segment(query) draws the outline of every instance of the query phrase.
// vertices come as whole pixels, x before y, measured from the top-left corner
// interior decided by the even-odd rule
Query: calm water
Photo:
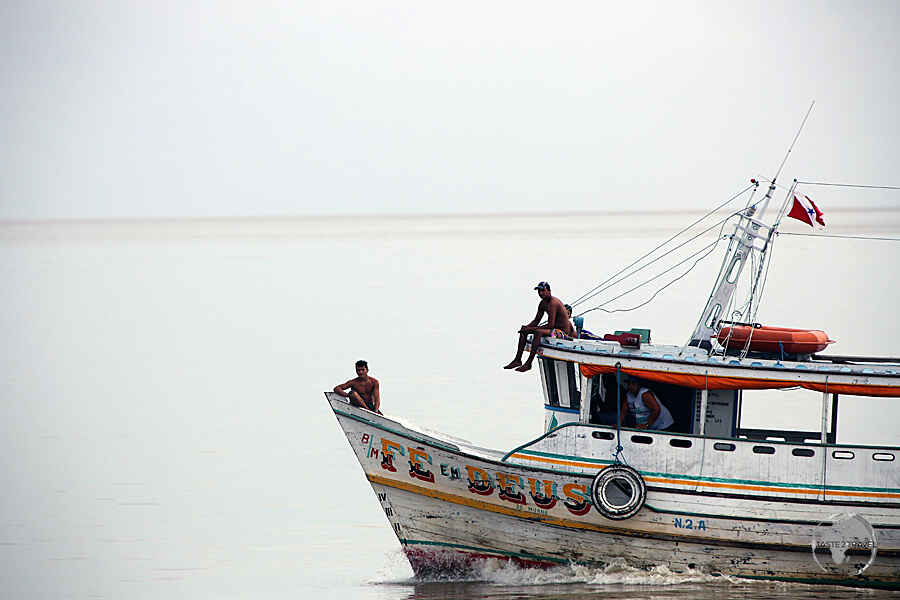
[[[545,279],[565,301],[578,297],[695,219],[693,215],[255,220],[85,223],[0,223],[0,585],[3,598],[349,598],[396,599],[769,598],[876,597],[872,593],[673,575],[662,565],[653,573],[636,573],[621,565],[600,571],[573,567],[535,572],[487,562],[474,582],[423,582],[414,580],[390,528],[322,394],[353,375],[353,361],[364,357],[381,383],[384,411],[486,446],[509,449],[542,432],[543,419],[538,374],[502,371],[514,352],[516,327],[532,318],[537,301],[533,285]],[[837,341],[832,353],[898,355],[900,243],[782,236],[776,246],[759,321],[774,325],[825,329]],[[684,343],[693,328],[722,256],[722,247],[644,308],[632,312],[588,313],[585,326],[594,331],[649,326],[656,342]],[[864,400],[856,412],[842,405],[839,440],[899,443],[897,402]],[[829,234],[900,238],[900,210],[860,213],[829,212]],[[815,430],[819,399],[786,401],[777,393],[752,408],[750,427],[772,415]],[[686,267],[607,308],[640,305]],[[799,223],[784,230],[807,233]]]

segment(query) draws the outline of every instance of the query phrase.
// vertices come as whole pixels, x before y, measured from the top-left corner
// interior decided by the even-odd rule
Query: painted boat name
[[[587,485],[574,482],[560,484],[553,480],[530,477],[499,471],[490,473],[483,468],[467,464],[460,467],[442,462],[438,467],[440,475],[450,480],[461,480],[464,469],[468,491],[472,494],[485,497],[491,496],[496,492],[499,499],[511,504],[519,510],[545,515],[560,502],[573,515],[582,516],[588,513],[592,505]],[[431,455],[420,447],[406,446],[382,437],[380,447],[372,436],[365,432],[360,439],[368,458],[380,461],[381,469],[397,474],[399,457],[406,457],[409,467],[407,471],[410,478],[430,484],[435,484],[434,462]]]

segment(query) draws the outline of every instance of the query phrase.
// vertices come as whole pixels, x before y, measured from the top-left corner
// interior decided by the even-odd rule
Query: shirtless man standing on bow
[[[557,298],[551,295],[550,285],[546,282],[541,282],[534,288],[541,299],[536,316],[531,323],[522,326],[519,331],[519,339],[517,353],[513,361],[503,368],[508,369],[514,369],[520,372],[524,372],[530,370],[543,336],[573,337],[575,333],[571,322],[568,317],[563,303]],[[529,356],[524,364],[521,361],[528,334],[534,335]],[[538,325],[546,313],[549,322],[544,325]]]
[[[351,403],[354,405],[371,411],[380,414],[380,390],[378,380],[368,375],[368,370],[367,361],[360,360],[355,363],[357,377],[335,387],[333,391],[342,396],[349,398]]]

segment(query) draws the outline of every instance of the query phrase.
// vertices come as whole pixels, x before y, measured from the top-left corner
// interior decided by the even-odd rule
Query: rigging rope
[[[598,310],[608,313],[632,311],[644,306],[656,298],[659,293],[684,277],[704,258],[709,255],[721,240],[725,224],[745,209],[731,214],[704,230],[644,264],[651,256],[673,242],[682,235],[758,185],[757,180],[752,180],[750,185],[677,233],[581,296],[570,304],[574,307],[584,303],[635,275],[716,228],[720,227],[719,237],[712,243],[657,275],[594,307],[580,312],[577,316],[581,316],[591,311]],[[648,300],[630,308],[608,310],[603,307],[654,281],[701,254],[690,268],[682,274],[656,290]],[[752,266],[758,272],[753,286],[748,292],[747,300],[738,309],[742,314],[746,311],[751,321],[755,319],[765,287],[771,261],[766,257],[760,257],[760,263]],[[881,241],[900,241],[900,238],[893,238],[781,232],[776,230],[775,235],[788,235]],[[819,185],[894,190],[900,190],[900,187],[811,182],[796,182],[796,184]],[[737,241],[732,237],[729,247]],[[751,261],[756,257],[751,252]],[[771,243],[765,250],[771,250]]]
[[[900,190],[900,187],[886,186],[863,185],[859,184],[823,183],[825,182],[813,182],[797,181],[798,184],[808,185],[831,186],[841,187],[858,188],[893,190]]]
[[[736,302],[735,295],[730,298],[728,304],[722,312],[722,314],[730,314],[732,322],[741,322],[746,321],[745,314],[749,314],[753,305],[753,289],[748,289],[746,298],[740,306],[734,307]],[[726,338],[721,344],[721,350],[712,349],[710,354],[720,354],[724,356],[727,352],[729,343],[735,332],[735,328],[731,327]],[[749,258],[754,272],[758,270],[758,260],[755,253],[750,253]],[[746,353],[746,345],[742,356]]]
[[[843,239],[854,239],[876,241],[890,241],[895,242],[900,241],[900,238],[866,237],[868,236],[849,236],[839,235],[819,234],[797,233],[787,232],[777,232],[777,235],[795,236],[816,237],[834,238]]]
[[[659,289],[648,301],[630,309],[618,309],[614,311],[605,311],[602,306],[620,298],[647,284],[686,262],[709,248],[709,252],[697,261],[701,260],[707,256],[723,237],[722,231],[729,220],[739,213],[734,213],[720,221],[634,271],[620,278],[601,289],[595,288],[587,295],[583,296],[573,304],[573,306],[586,301],[594,297],[662,259],[718,226],[720,230],[717,239],[711,244],[689,256],[672,267],[617,296],[593,308],[582,312],[579,316],[598,309],[608,313],[613,312],[626,312],[643,306],[653,299],[661,291],[675,282],[682,278],[696,266],[696,262],[689,270],[671,282]],[[646,258],[655,251],[674,239],[684,231],[678,234],[642,257],[621,271],[617,275],[623,272]],[[605,283],[610,282],[609,278]]]
[[[757,274],[753,282],[750,294],[751,307],[748,311],[750,317],[749,321],[754,323],[761,303],[761,299],[766,286],[769,269],[771,265],[771,253],[774,252],[774,245],[771,241],[771,234],[760,254],[759,259],[760,263],[757,270]],[[742,354],[744,358],[749,350],[749,337],[747,344]],[[774,235],[778,235],[777,229],[773,229]],[[755,297],[755,306],[752,304]],[[764,273],[763,266],[765,267]]]
[[[617,444],[614,458],[617,463],[625,463],[624,458],[620,457],[622,456],[623,447],[621,443],[621,370],[620,372],[621,363],[617,361],[616,366],[617,402],[616,426],[617,434]]]
[[[761,257],[761,260],[765,260],[765,271],[757,277],[754,287],[759,286],[759,291],[756,295],[757,301],[755,307],[751,312],[749,322],[756,322],[757,314],[761,303],[761,299],[765,289],[769,270],[772,261],[768,260],[764,257]],[[748,338],[748,342],[741,356],[741,358],[745,357],[749,351],[749,335]],[[771,252],[775,245],[769,245],[769,251]]]
[[[644,306],[650,302],[662,291],[687,275],[690,271],[694,269],[698,263],[709,255],[723,238],[718,236],[715,241],[663,272],[647,280],[600,305],[582,312],[581,315],[591,312],[595,310],[600,310],[609,314],[617,312],[628,312]],[[621,298],[659,278],[683,264],[704,251],[707,252],[695,261],[688,270],[657,290],[648,300],[631,308],[622,309],[607,310],[601,307]]]
[[[643,269],[675,250],[682,247],[689,242],[720,225],[735,215],[730,215],[725,219],[717,223],[658,258],[612,283],[609,283],[630,269],[680,236],[684,233],[745,193],[756,186],[754,182],[749,186],[670,238],[607,279],[571,303],[573,307],[584,302]]]

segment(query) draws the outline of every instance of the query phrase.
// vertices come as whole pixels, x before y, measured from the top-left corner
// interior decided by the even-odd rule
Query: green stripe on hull
[[[692,476],[662,472],[641,471],[642,475],[684,480],[688,482],[705,482],[744,485],[752,485],[816,490],[835,491],[857,491],[881,493],[900,493],[900,488],[883,488],[850,486],[828,485],[824,486],[813,484],[775,482],[762,480],[736,479],[714,477]],[[529,455],[538,457],[591,463],[601,465],[614,464],[615,461],[585,458],[534,451],[525,451],[520,450],[518,454]],[[552,469],[557,472],[566,473],[571,472]]]

